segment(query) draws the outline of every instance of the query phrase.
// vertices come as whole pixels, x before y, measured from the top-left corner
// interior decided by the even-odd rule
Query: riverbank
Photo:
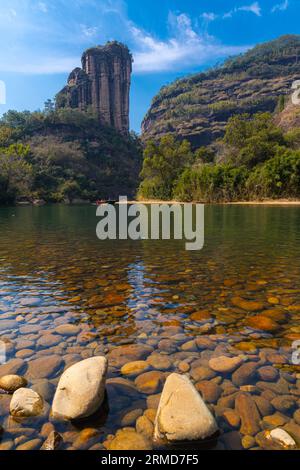
[[[285,205],[294,206],[300,205],[300,200],[280,199],[268,199],[264,200],[235,201],[225,202],[214,202],[196,201],[192,201],[195,205],[196,203],[208,205],[272,205],[281,206]],[[97,204],[90,201],[78,200],[72,202],[48,203],[44,201],[34,202],[18,202],[13,206],[23,207],[33,206],[58,205],[72,206],[89,205],[95,205]],[[172,200],[148,199],[144,199],[138,200],[132,199],[134,200],[128,200],[125,202],[116,202],[117,205],[122,204],[143,204],[147,205],[156,204],[184,204],[184,201]],[[0,205],[0,207],[9,207],[6,205]]]
[[[200,201],[193,201],[193,203],[200,203],[207,204],[212,205],[210,204],[227,205],[300,205],[300,200],[278,199],[271,200],[267,198],[267,200],[237,201],[225,202],[221,202],[217,203],[217,202],[212,203]],[[185,203],[182,201],[170,200],[166,201],[160,200],[132,200],[127,202],[127,204],[135,204],[139,203],[146,204],[181,204]]]

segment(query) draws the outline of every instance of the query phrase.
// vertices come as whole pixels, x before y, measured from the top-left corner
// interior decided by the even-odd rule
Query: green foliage
[[[252,199],[290,197],[300,197],[300,129],[297,128],[285,135],[274,124],[272,115],[268,113],[259,113],[255,115],[243,114],[234,116],[228,122],[224,139],[220,141],[213,147],[199,147],[192,156],[190,148],[187,143],[181,144],[170,135],[166,136],[157,144],[148,141],[144,154],[143,178],[139,191],[140,196],[148,198],[169,199],[173,198],[183,201],[225,202]]]
[[[131,197],[135,195],[141,164],[142,149],[139,139],[135,134],[125,137],[120,135],[112,128],[100,126],[98,119],[91,110],[84,112],[72,109],[53,110],[49,103],[49,109],[44,112],[24,112],[8,111],[0,121],[0,153],[5,155],[11,144],[20,145],[28,149],[24,158],[16,163],[19,168],[22,162],[30,166],[31,174],[30,180],[24,177],[25,185],[21,181],[16,179],[7,186],[7,180],[0,171],[1,201],[13,202],[17,199],[27,198],[31,200],[36,198],[43,199],[47,202],[56,202],[65,199],[75,198],[93,200],[100,198],[113,198],[121,194]]]
[[[174,137],[170,135],[165,135],[160,141],[158,145],[149,140],[144,151],[144,157],[143,168],[141,174],[143,180],[139,188],[139,196],[147,198],[168,199],[172,197],[174,185],[182,172],[186,167],[192,163],[193,156],[191,151],[190,144],[186,141],[176,142]]]
[[[227,164],[213,165],[205,164],[196,168],[186,169],[181,176],[174,191],[174,197],[179,200],[188,201],[201,201],[210,202],[233,201],[240,199],[243,194],[248,175],[248,170],[244,167],[237,168]]]
[[[213,150],[209,147],[201,146],[195,152],[195,163],[211,163],[214,161],[215,155]]]
[[[278,154],[263,165],[257,167],[250,175],[247,184],[247,190],[252,198],[277,198],[281,197],[298,198],[300,197],[300,151],[286,150],[281,150],[276,153]]]
[[[29,153],[30,152],[29,147],[22,144],[13,144],[6,148],[0,148],[0,201],[3,203],[13,202],[17,197],[23,196],[25,197],[29,195],[32,179],[32,167],[28,161]]]
[[[268,113],[259,113],[251,117],[249,114],[236,115],[230,118],[227,124],[224,140],[225,144],[230,147],[232,155],[232,162],[239,165],[244,164],[251,168],[261,163],[274,156],[279,146],[285,146],[285,141],[283,132],[273,124],[272,114]]]

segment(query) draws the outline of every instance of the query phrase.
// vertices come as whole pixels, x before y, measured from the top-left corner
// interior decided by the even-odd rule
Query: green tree
[[[0,149],[0,166],[1,188],[2,193],[1,197],[2,201],[9,202],[13,202],[19,198],[25,198],[30,196],[30,192],[32,181],[32,166],[28,161],[28,157],[30,153],[29,147],[22,144],[13,144],[6,148]]]
[[[142,182],[139,188],[139,196],[147,198],[154,198],[167,200],[172,198],[173,190],[177,180],[186,167],[190,166],[193,160],[193,156],[189,142],[185,141],[180,142],[176,142],[175,138],[171,135],[167,135],[161,138],[158,144],[152,141],[147,142],[144,152],[144,157],[143,168],[141,174]]]
[[[231,150],[231,162],[240,165],[246,165],[251,168],[275,156],[279,146],[285,146],[286,144],[282,130],[278,128],[274,125],[271,113],[259,113],[252,116],[248,114],[237,115],[230,118],[226,127],[224,142]]]

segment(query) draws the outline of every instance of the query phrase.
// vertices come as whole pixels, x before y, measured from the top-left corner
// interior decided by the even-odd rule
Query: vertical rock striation
[[[75,68],[69,76],[67,85],[60,91],[56,97],[57,108],[69,107],[83,110],[92,109],[98,114],[99,118],[100,124],[111,126],[123,134],[127,134],[129,130],[129,96],[132,67],[132,57],[127,47],[119,42],[109,42],[104,46],[99,46],[86,50],[82,56],[82,68]]]

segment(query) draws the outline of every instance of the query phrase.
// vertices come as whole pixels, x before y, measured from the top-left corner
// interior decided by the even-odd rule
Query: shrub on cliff
[[[224,139],[224,144],[230,149],[232,162],[238,165],[246,165],[251,168],[275,156],[279,146],[283,146],[286,144],[282,130],[276,127],[273,122],[273,116],[269,113],[259,113],[252,116],[248,114],[237,115],[230,118],[227,124]]]

